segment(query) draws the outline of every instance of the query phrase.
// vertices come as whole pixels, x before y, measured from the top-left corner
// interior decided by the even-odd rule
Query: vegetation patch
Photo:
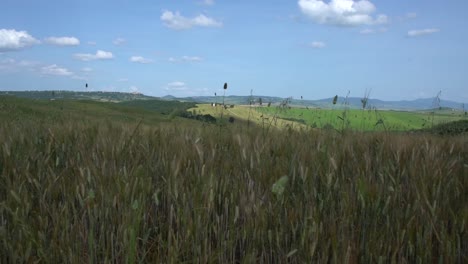
[[[180,115],[181,117],[185,118],[198,120],[203,122],[212,123],[216,123],[217,119],[209,114],[194,114],[191,112],[181,112]]]
[[[468,120],[461,120],[457,121],[439,124],[431,128],[422,129],[421,131],[439,135],[455,135],[468,134]]]
[[[468,261],[467,226],[468,212],[467,189],[468,143],[466,136],[442,137],[433,135],[380,132],[331,133],[317,129],[271,129],[266,134],[264,128],[239,122],[226,126],[196,122],[190,119],[169,116],[140,108],[111,103],[65,101],[61,102],[38,101],[0,97],[0,263],[100,263],[182,263],[186,262],[209,263],[419,263],[464,263]]]
[[[163,100],[134,100],[130,101],[126,101],[119,103],[120,105],[137,108],[157,112],[166,115],[176,112],[180,113],[179,115],[191,108],[195,107],[196,105],[195,103],[191,102],[167,101]]]
[[[291,121],[306,125],[306,121],[303,119],[288,117],[283,117],[285,118],[280,118],[287,121]]]

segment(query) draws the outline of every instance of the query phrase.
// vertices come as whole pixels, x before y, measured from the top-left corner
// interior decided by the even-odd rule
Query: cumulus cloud
[[[332,0],[328,2],[325,2],[321,0],[299,0],[298,4],[301,11],[303,13],[317,23],[322,24],[327,24],[339,26],[350,26],[371,25],[388,23],[388,18],[386,15],[382,14],[375,16],[372,15],[376,10],[375,4],[367,0],[361,0],[357,1],[351,0]]]
[[[23,72],[27,70],[39,75],[44,76],[61,76],[68,77],[73,79],[77,79],[84,80],[85,78],[78,75],[66,68],[60,66],[56,64],[51,64],[49,65],[34,61],[20,60],[20,61],[10,58],[6,58],[8,59],[0,60],[0,72]],[[87,71],[92,69],[86,68],[80,70],[85,74],[89,73]]]
[[[93,69],[89,67],[85,67],[80,70],[83,72],[84,72],[88,73],[93,71]]]
[[[153,60],[149,59],[139,56],[132,56],[130,59],[131,62],[146,64],[153,62],[151,61]]]
[[[184,30],[189,29],[196,26],[203,27],[222,27],[222,23],[214,19],[201,14],[195,17],[191,18],[186,17],[182,16],[179,12],[164,11],[160,18],[164,25],[169,28],[177,30]]]
[[[80,40],[74,37],[50,37],[45,39],[45,42],[52,45],[63,46],[76,46],[80,44]]]
[[[114,40],[113,39],[113,44],[117,46],[119,46],[125,44],[126,40],[122,38],[118,38]]]
[[[326,47],[326,44],[324,42],[318,41],[312,41],[314,42],[310,43],[310,47],[314,48],[315,49],[320,49]]]
[[[88,41],[87,44],[91,46],[95,46],[97,43],[93,41]]]
[[[118,79],[117,82],[128,82],[129,81],[128,78],[120,78],[122,79]]]
[[[179,58],[170,57],[168,60],[170,62],[176,63],[179,62],[200,62],[204,59],[203,58],[196,56],[183,56]]]
[[[57,66],[58,65],[54,64],[52,65],[46,66],[41,68],[41,73],[45,75],[49,75],[64,76],[72,76],[73,74],[72,72],[65,68]]]
[[[185,83],[180,81],[173,81],[175,82],[168,83],[165,88],[165,90],[170,91],[182,91],[187,89],[187,87]]]
[[[0,29],[0,51],[13,51],[22,49],[40,43],[40,42],[25,31],[17,31],[13,29]]]
[[[412,30],[408,31],[407,36],[410,37],[416,37],[426,35],[428,35],[440,32],[440,30],[436,28],[427,28],[429,29]]]
[[[110,52],[99,50],[95,53],[97,54],[90,54],[82,53],[74,54],[74,57],[79,60],[85,61],[100,60],[109,60],[114,58],[113,54]]]

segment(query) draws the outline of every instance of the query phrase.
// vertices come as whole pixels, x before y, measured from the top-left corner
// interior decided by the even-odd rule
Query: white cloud
[[[7,72],[16,72],[20,71],[29,70],[35,71],[39,63],[34,61],[30,61],[24,60],[18,61],[14,59],[9,58],[5,58],[7,59],[0,60],[0,71]]]
[[[140,94],[140,93],[139,89],[135,86],[131,86],[129,89],[131,93],[136,94]]]
[[[40,43],[40,42],[25,31],[17,31],[13,29],[0,29],[0,51],[10,51],[19,50]]]
[[[122,79],[118,79],[117,82],[128,82],[129,81],[128,78],[120,78]]]
[[[80,44],[80,40],[74,37],[50,37],[45,39],[45,42],[52,45],[63,46],[76,46]]]
[[[426,35],[432,34],[440,32],[440,30],[435,28],[428,28],[430,29],[413,30],[408,31],[407,36],[410,37],[414,37]]]
[[[73,79],[85,80],[85,77],[79,76],[74,73],[68,69],[64,67],[59,66],[56,64],[47,65],[39,62],[34,61],[30,61],[24,60],[18,61],[14,59],[6,58],[8,59],[0,60],[0,72],[23,72],[27,70],[40,75],[45,76],[45,75],[69,77]],[[89,68],[84,68],[80,70],[86,75],[88,70],[92,70]]]
[[[175,82],[168,83],[165,88],[165,90],[170,91],[183,91],[187,89],[187,87],[185,83],[180,81],[173,81]]]
[[[41,73],[45,75],[49,75],[64,76],[72,76],[73,74],[72,72],[65,68],[57,66],[58,65],[54,64],[52,65],[46,66],[41,68]]]
[[[130,59],[131,62],[146,64],[153,62],[151,61],[153,60],[149,59],[139,56],[132,56]]]
[[[203,58],[196,56],[183,56],[179,58],[170,57],[168,60],[170,62],[176,63],[179,62],[200,62],[204,59]]]
[[[99,50],[95,53],[97,54],[84,54],[82,53],[74,54],[74,57],[79,60],[85,61],[100,60],[106,60],[113,59],[114,57],[112,53],[110,52]]]
[[[114,40],[113,39],[113,44],[117,46],[119,46],[125,44],[126,40],[122,38],[118,38]]]
[[[359,33],[364,35],[368,35],[378,33],[382,33],[387,32],[387,28],[384,28],[374,29],[367,28],[362,30]]]
[[[171,94],[179,96],[188,96],[203,95],[207,95],[212,94],[212,90],[211,92],[210,89],[206,88],[193,88],[188,86],[185,82],[179,81],[176,81],[169,83],[164,87],[163,87],[165,91],[169,94]]]
[[[91,46],[95,46],[97,43],[93,41],[88,41],[87,44]]]
[[[319,41],[315,41],[311,43],[310,42],[310,47],[317,49],[320,49],[326,47],[326,44],[323,42]]]
[[[327,24],[341,26],[350,26],[371,25],[388,23],[388,16],[381,14],[376,17],[372,15],[376,10],[375,6],[371,1],[365,0],[353,1],[355,0],[332,0],[328,2],[325,2],[321,0],[299,0],[298,3],[300,10],[318,24]]]
[[[182,59],[183,61],[192,62],[199,62],[203,60],[201,57],[193,56],[183,56]]]
[[[85,67],[80,70],[83,72],[84,72],[88,73],[93,71],[93,69],[89,67]]]
[[[189,29],[196,26],[205,27],[222,27],[223,25],[222,23],[214,19],[201,14],[193,18],[184,17],[178,12],[164,11],[160,18],[166,27],[177,30],[182,30]]]

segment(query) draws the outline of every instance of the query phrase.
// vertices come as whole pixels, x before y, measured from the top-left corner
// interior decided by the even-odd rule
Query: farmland
[[[330,128],[338,130],[349,129],[363,131],[404,131],[427,128],[436,125],[464,119],[465,117],[464,113],[460,111],[443,110],[427,111],[398,111],[384,110],[380,111],[376,109],[371,110],[353,109],[330,109],[289,107],[283,108],[276,106],[267,107],[251,106],[237,106],[223,110],[221,106],[216,107],[206,104],[201,104],[194,108],[189,109],[202,113],[209,114],[216,116],[225,115],[245,120],[250,120],[254,123],[262,125],[266,123],[268,124],[274,119],[274,126],[281,127],[290,126],[318,128]]]
[[[424,131],[416,134],[388,131],[416,129],[433,123],[429,113],[347,111],[348,117],[343,118],[343,110],[314,110],[295,108],[279,111],[275,108],[254,108],[237,106],[227,109],[183,103],[155,101],[115,103],[67,100],[48,101],[0,97],[0,262],[89,263],[151,262],[156,263],[263,263],[267,262],[304,263],[426,263],[430,262],[463,263],[468,262],[468,196],[468,141],[464,122],[459,135],[439,136]],[[181,117],[186,110],[198,115],[210,114],[217,118],[215,124]],[[433,124],[445,123],[464,118],[436,112]],[[344,130],[337,115],[350,122]],[[381,118],[388,130],[375,125]],[[320,129],[327,124],[333,126],[334,130]],[[277,117],[277,125],[271,121]]]

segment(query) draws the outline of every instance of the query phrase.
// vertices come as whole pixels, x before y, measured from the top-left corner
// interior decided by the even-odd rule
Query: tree
[[[262,98],[259,98],[258,100],[260,107],[262,104]]]

